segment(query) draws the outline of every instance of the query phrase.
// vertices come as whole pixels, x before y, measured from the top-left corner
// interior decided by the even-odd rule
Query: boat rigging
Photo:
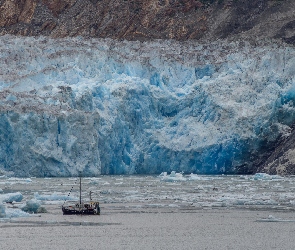
[[[71,215],[75,214],[80,215],[100,215],[100,209],[99,202],[97,201],[92,201],[91,194],[92,194],[91,190],[89,194],[90,196],[90,201],[87,203],[82,202],[82,181],[81,172],[79,175],[79,182],[80,186],[79,193],[79,203],[68,205],[65,206],[65,202],[62,206],[62,209],[63,215]]]

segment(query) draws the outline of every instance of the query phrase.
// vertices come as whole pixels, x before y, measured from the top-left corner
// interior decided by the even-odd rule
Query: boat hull
[[[99,203],[97,202],[89,204],[77,204],[74,206],[62,206],[62,209],[63,215],[100,215],[100,210]]]

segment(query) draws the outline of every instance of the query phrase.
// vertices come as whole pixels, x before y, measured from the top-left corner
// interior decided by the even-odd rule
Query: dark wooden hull
[[[81,210],[75,209],[71,209],[63,208],[62,211],[63,211],[63,215],[84,215],[82,214],[87,215],[98,215],[100,214],[100,210],[99,212],[94,211],[96,210],[90,209],[85,209]]]
[[[63,215],[100,215],[100,209],[99,205],[92,206],[84,203],[82,207],[78,205],[74,206],[63,206],[62,209]]]

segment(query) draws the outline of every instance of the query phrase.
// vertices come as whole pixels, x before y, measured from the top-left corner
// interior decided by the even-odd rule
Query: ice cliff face
[[[44,37],[38,38],[2,36],[0,42],[0,168],[4,171],[11,171],[20,176],[68,176],[75,175],[81,170],[86,175],[110,174],[157,173],[170,170],[199,173],[222,173],[251,172],[258,165],[280,136],[288,136],[295,119],[295,52],[294,48],[270,43],[252,45],[246,42],[228,43],[224,41],[201,45],[197,42],[175,42],[171,41],[135,42],[74,38],[52,40]]]

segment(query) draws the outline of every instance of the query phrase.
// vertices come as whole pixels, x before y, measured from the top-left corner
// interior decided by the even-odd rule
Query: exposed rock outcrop
[[[199,0],[184,0],[178,1],[170,0],[66,0],[0,0],[0,34],[31,35],[35,36],[42,35],[49,35],[53,37],[78,36],[97,37],[107,37],[121,39],[138,39],[142,40],[153,39],[176,39],[180,40],[193,39],[210,39],[243,37],[248,38],[278,38],[290,43],[294,43],[295,35],[293,27],[295,22],[295,3],[291,0],[280,1],[276,0]]]
[[[292,132],[288,137],[284,138],[281,138],[281,139],[277,146],[269,157],[258,169],[259,172],[266,172],[271,174],[286,175],[294,175],[295,173],[295,147],[294,149],[295,143],[295,131],[294,128]]]

